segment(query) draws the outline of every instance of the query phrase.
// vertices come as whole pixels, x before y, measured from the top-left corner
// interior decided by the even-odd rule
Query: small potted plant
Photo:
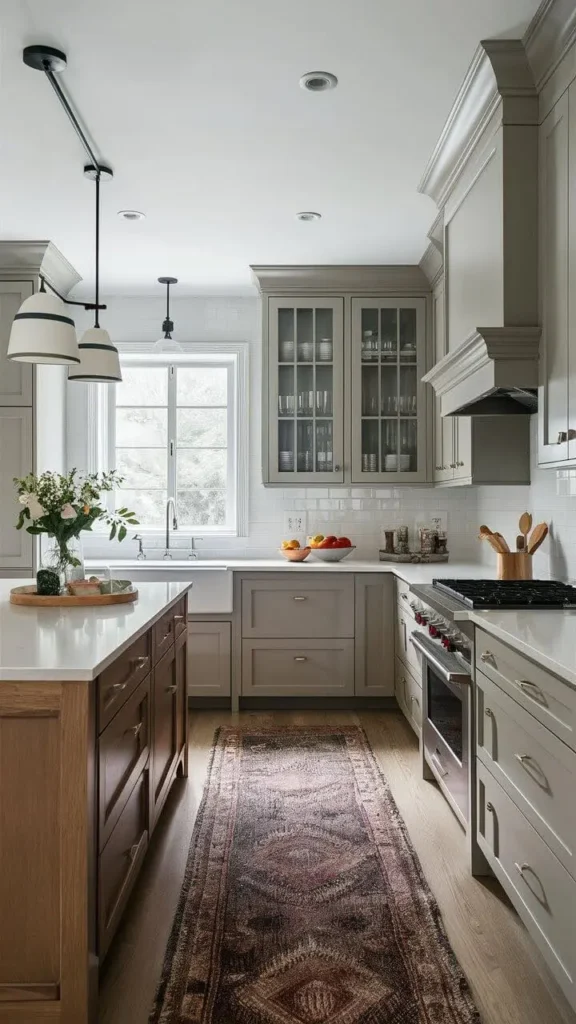
[[[121,542],[126,536],[128,527],[139,523],[134,514],[125,507],[111,512],[102,501],[101,494],[113,491],[123,480],[115,471],[101,474],[80,474],[73,468],[67,475],[47,471],[38,476],[33,474],[14,480],[22,507],[15,528],[22,529],[33,535],[46,535],[54,541],[43,555],[42,566],[37,575],[37,590],[39,594],[58,593],[66,583],[85,577],[80,538],[82,532],[92,530],[94,522],[103,521],[110,527],[110,540],[116,538]]]

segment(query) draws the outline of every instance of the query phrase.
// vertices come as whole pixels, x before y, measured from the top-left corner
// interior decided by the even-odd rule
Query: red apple
[[[352,547],[352,544],[349,538],[345,537],[340,537],[338,540],[337,545],[339,548],[343,548]]]
[[[337,544],[337,539],[334,535],[329,535],[324,539],[320,545],[320,547],[324,549],[327,548],[334,548]]]

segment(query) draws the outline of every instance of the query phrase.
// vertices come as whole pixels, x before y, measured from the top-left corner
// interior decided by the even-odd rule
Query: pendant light
[[[172,332],[174,329],[174,324],[170,317],[170,286],[178,283],[178,279],[166,276],[158,278],[158,283],[166,285],[166,315],[161,327],[165,335],[154,344],[154,351],[161,353],[175,353],[183,351],[182,346],[177,343],[172,337]]]
[[[80,363],[74,320],[67,315],[64,301],[56,295],[45,291],[44,280],[41,279],[40,291],[25,299],[14,318],[7,351],[7,357],[12,360],[29,363],[70,365]]]
[[[95,300],[94,304],[95,316],[94,326],[85,331],[78,345],[79,365],[69,368],[68,379],[72,381],[97,382],[113,383],[122,381],[118,351],[112,343],[108,332],[100,327],[99,318],[99,253],[100,231],[100,183],[103,176],[109,179],[112,177],[112,170],[100,164],[89,164],[84,169],[84,174],[95,182],[96,205],[95,210]]]
[[[99,162],[94,149],[57,77],[67,66],[66,54],[54,47],[40,44],[24,47],[23,60],[25,65],[44,74],[71,123],[90,160],[90,164],[84,167],[84,173],[96,182],[96,304],[78,302],[64,298],[47,282],[53,294],[45,292],[43,277],[39,292],[24,301],[14,320],[7,353],[9,358],[19,361],[37,363],[66,364],[74,368],[69,373],[69,379],[76,380],[114,381],[121,380],[118,354],[106,331],[99,329],[99,310],[107,307],[99,303],[99,191],[101,178],[112,178],[112,171]],[[95,326],[85,333],[80,344],[77,343],[74,321],[67,315],[65,305],[83,306],[87,310],[95,309]]]

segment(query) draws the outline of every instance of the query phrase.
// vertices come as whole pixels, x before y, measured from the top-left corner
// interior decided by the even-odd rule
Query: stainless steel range
[[[469,816],[471,784],[471,767],[470,758],[473,722],[472,678],[473,652],[473,630],[466,622],[456,626],[453,613],[463,608],[462,603],[448,596],[436,587],[423,585],[410,588],[414,598],[411,604],[419,628],[413,632],[410,639],[421,656],[422,670],[422,746],[424,775],[435,779],[462,825],[466,828]]]

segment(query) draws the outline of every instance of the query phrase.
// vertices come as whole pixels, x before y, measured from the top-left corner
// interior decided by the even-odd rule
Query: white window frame
[[[229,522],[226,527],[213,526],[179,527],[179,535],[185,538],[198,535],[200,529],[206,538],[247,536],[248,522],[249,389],[248,342],[222,343],[181,342],[182,352],[174,353],[174,363],[202,367],[223,364],[228,368],[228,407],[232,406],[232,414],[228,418],[228,493],[232,501],[229,511]],[[100,472],[115,468],[115,384],[88,384],[87,413],[89,435],[88,452],[89,472]],[[153,343],[125,343],[117,345],[121,359],[126,365],[149,366],[156,362],[164,364],[173,357],[169,354],[156,352]],[[135,528],[144,538],[163,535],[164,528],[147,526]],[[175,459],[169,460],[168,477],[169,485],[174,489]],[[169,437],[175,437],[175,423],[168,423]],[[111,494],[112,503],[117,499]]]

